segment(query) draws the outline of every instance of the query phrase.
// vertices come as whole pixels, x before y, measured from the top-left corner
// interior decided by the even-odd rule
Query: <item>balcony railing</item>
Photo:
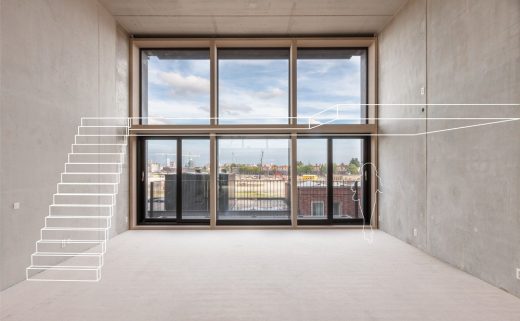
[[[249,175],[244,176],[220,174],[217,183],[217,209],[219,219],[251,218],[258,219],[289,219],[291,206],[289,179],[271,177],[259,178]],[[328,211],[327,204],[327,183],[325,179],[304,180],[299,178],[297,185],[298,191],[298,217],[304,219],[324,219]],[[166,175],[166,180],[150,182],[148,193],[148,218],[176,218],[176,190],[177,186],[176,175]],[[199,175],[196,179],[182,179],[182,200],[183,218],[209,218],[209,175]],[[361,214],[359,210],[359,203],[361,199],[361,189],[358,182],[349,180],[333,180],[333,218],[359,218]]]

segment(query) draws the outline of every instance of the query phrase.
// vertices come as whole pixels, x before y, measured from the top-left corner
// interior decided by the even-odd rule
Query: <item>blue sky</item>
[[[297,65],[297,98],[298,117],[310,117],[317,114],[328,108],[337,104],[361,104],[361,99],[360,56],[354,56],[350,60],[342,59],[332,59],[322,60],[306,59],[298,60]],[[359,106],[343,106],[339,108],[339,116],[343,118],[356,118],[360,117],[360,111]],[[321,113],[313,119],[322,122],[333,120],[336,114],[336,109],[334,108],[329,111]],[[359,123],[359,121],[336,120],[331,123]],[[307,123],[309,118],[299,118],[298,123]]]
[[[219,61],[219,111],[220,123],[287,123],[289,100],[289,61],[284,59],[261,59],[247,60],[226,59]],[[154,120],[149,123],[202,124],[209,124],[210,80],[210,60],[184,60],[160,59],[151,55],[148,64],[148,117],[159,117],[190,118],[186,120]],[[329,59],[325,60],[303,59],[298,60],[297,85],[298,111],[299,123],[308,123],[308,117],[336,104],[357,104],[361,103],[360,56],[355,56],[350,59]],[[360,115],[358,106],[340,108],[340,117],[356,118]],[[320,122],[329,122],[336,113],[336,108],[313,118]],[[333,123],[349,123],[349,121],[338,120]]]
[[[248,123],[269,123],[282,124],[288,122],[289,90],[289,64],[288,60],[276,59],[237,60],[227,59],[219,61],[219,113],[220,123],[225,124]]]
[[[159,117],[190,118],[186,120],[165,120],[157,119],[149,120],[149,124],[208,124],[210,113],[209,109],[210,101],[210,64],[209,60],[173,60],[159,59],[151,55],[148,64],[148,117]]]

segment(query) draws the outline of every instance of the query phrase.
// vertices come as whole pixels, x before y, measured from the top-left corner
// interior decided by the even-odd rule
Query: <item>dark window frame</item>
[[[202,225],[210,225],[210,218],[206,219],[186,219],[182,217],[183,212],[182,205],[182,164],[182,151],[182,140],[209,140],[210,138],[206,136],[145,136],[137,138],[137,153],[138,159],[136,168],[137,170],[137,175],[136,179],[137,183],[137,225],[179,225],[183,224]],[[176,217],[162,219],[146,217],[147,205],[148,200],[147,195],[146,185],[148,181],[147,160],[146,140],[172,140],[176,141],[176,161],[177,165],[176,172],[177,177],[176,182]],[[208,202],[211,202],[211,191],[208,195]]]
[[[366,170],[366,172],[362,174],[363,181],[362,200],[362,207],[364,215],[364,218],[334,218],[334,207],[333,172],[333,140],[338,139],[360,139],[362,142],[361,153],[361,164],[371,163],[371,160],[370,137],[364,136],[341,136],[337,135],[315,136],[298,135],[296,139],[327,139],[327,205],[326,218],[322,219],[307,219],[297,218],[297,225],[369,225],[371,221],[370,200],[371,202],[371,174],[370,170]],[[362,166],[359,170],[363,170]]]

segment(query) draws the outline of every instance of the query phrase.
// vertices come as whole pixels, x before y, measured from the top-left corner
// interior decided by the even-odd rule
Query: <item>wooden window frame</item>
[[[296,165],[296,142],[298,135],[335,136],[370,136],[371,161],[376,167],[378,162],[377,151],[377,71],[377,59],[378,45],[376,37],[294,37],[290,38],[130,38],[130,95],[129,114],[132,120],[129,141],[129,229],[165,229],[248,228],[248,226],[221,226],[216,224],[216,181],[215,176],[217,171],[216,146],[217,137],[232,135],[260,135],[271,136],[282,135],[291,137],[291,165],[290,180],[293,185],[297,184]],[[172,225],[151,226],[138,224],[137,219],[137,136],[200,136],[210,137],[211,168],[210,187],[210,224],[206,226]],[[218,97],[217,86],[218,48],[269,48],[282,47],[290,49],[289,113],[291,118],[288,125],[216,125]],[[297,108],[296,94],[297,90],[297,48],[321,48],[367,48],[367,114],[368,122],[363,124],[351,124],[323,125],[309,130],[308,125],[296,124]],[[141,125],[138,121],[140,113],[141,93],[140,87],[141,75],[141,66],[140,55],[141,49],[152,49],[155,48],[208,48],[210,52],[210,125]],[[328,227],[352,228],[357,226],[345,225],[326,226],[297,225],[297,191],[296,186],[291,186],[291,226],[252,226],[252,228],[324,228]],[[377,186],[376,175],[372,175],[370,187],[371,201],[370,208],[375,201]],[[378,228],[378,211],[376,205],[371,222],[372,227]]]

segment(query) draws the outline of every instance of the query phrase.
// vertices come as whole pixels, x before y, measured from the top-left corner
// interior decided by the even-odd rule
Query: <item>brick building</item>
[[[325,217],[328,210],[327,205],[327,188],[325,184],[310,181],[312,182],[298,182],[298,216],[302,218],[309,217]],[[361,197],[361,189],[357,187],[358,195],[354,198],[356,187],[353,187],[354,182],[342,183],[344,182],[335,182],[334,187],[334,206],[333,213],[334,217],[347,218],[362,218],[362,214],[359,209],[358,201],[353,200]]]

